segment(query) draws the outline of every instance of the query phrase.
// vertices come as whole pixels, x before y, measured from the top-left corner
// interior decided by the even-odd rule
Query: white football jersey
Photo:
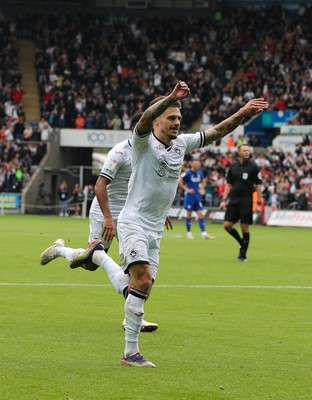
[[[111,181],[107,187],[109,206],[113,219],[117,219],[121,210],[125,203],[128,192],[128,184],[131,172],[131,145],[130,140],[126,140],[119,143],[110,150],[100,173],[100,176],[107,178]],[[102,214],[102,212],[96,196],[95,195],[90,208],[90,212]]]
[[[132,146],[132,172],[129,183],[128,190],[128,196],[124,207],[120,214],[118,222],[136,224],[155,231],[162,231],[166,217],[175,197],[179,178],[185,154],[190,152],[197,148],[204,147],[205,143],[205,137],[204,132],[198,132],[194,134],[181,134],[168,146],[157,139],[153,133],[140,137],[135,129],[131,144]]]

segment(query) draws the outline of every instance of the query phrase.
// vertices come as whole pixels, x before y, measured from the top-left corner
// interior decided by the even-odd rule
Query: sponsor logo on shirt
[[[157,171],[155,172],[161,177],[167,177],[173,179],[178,179],[180,175],[180,169],[171,169],[166,162],[162,161],[159,166]],[[177,164],[172,164],[175,166],[180,166]]]
[[[157,171],[156,172],[159,176],[164,177],[166,174],[166,164],[163,162],[161,162]]]

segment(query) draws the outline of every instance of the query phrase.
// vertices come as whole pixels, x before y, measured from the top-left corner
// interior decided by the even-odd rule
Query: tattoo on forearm
[[[152,129],[153,125],[153,121],[165,111],[170,105],[174,103],[174,102],[175,101],[168,97],[164,99],[163,99],[151,106],[144,112],[143,117],[141,121],[141,128],[142,132],[147,132],[147,131]]]
[[[212,128],[207,131],[206,130],[205,136],[206,138],[205,143],[207,144],[222,138],[233,131],[239,126],[242,121],[242,118],[241,118],[235,122],[234,122],[232,118],[229,118],[232,120],[228,121],[228,120],[224,121]]]
[[[145,112],[145,116],[148,118],[154,119],[158,117],[160,115],[174,102],[171,98],[168,97],[156,103],[152,106],[148,108]]]

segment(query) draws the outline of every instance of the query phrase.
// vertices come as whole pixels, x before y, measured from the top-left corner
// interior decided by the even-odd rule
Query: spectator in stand
[[[18,118],[17,107],[12,101],[11,98],[4,103],[4,107],[6,116],[13,120],[15,120]]]
[[[212,174],[210,177],[206,177],[205,196],[205,205],[208,207],[216,207],[219,203],[219,199],[217,195],[217,184],[216,179]]]
[[[0,133],[0,144],[3,143],[7,142],[6,141],[6,130],[7,128],[5,124],[3,125],[2,126]]]
[[[304,211],[308,210],[308,195],[305,189],[303,188],[301,188],[297,193],[296,199],[297,201],[297,209],[300,210]]]
[[[244,145],[244,140],[242,135],[238,135],[238,136],[235,142],[235,146],[239,148],[243,143]]]
[[[13,131],[13,127],[12,126],[8,126],[5,132],[6,142],[8,143],[14,141]]]
[[[95,122],[94,117],[92,113],[93,112],[89,112],[87,116],[86,115],[85,125],[85,129],[93,129],[94,127]]]
[[[206,105],[203,110],[202,113],[202,123],[203,125],[207,125],[211,124],[211,110],[209,109],[209,105]]]
[[[304,135],[303,134],[302,141],[302,146],[309,146],[311,145],[311,141],[308,134]]]
[[[286,209],[288,204],[289,204],[289,194],[290,184],[288,180],[285,176],[285,175],[281,173],[277,179],[276,188],[276,192],[278,197],[278,201],[282,209]]]
[[[50,133],[52,132],[52,129],[47,120],[43,117],[42,117],[38,125],[39,130],[41,134],[41,141],[48,141],[50,137]]]
[[[31,126],[26,126],[23,133],[23,137],[24,141],[28,141],[32,139],[33,132]]]
[[[17,84],[12,90],[11,94],[12,98],[14,104],[19,104],[22,100],[23,95],[26,93],[21,87],[20,84]]]
[[[60,184],[58,190],[58,194],[60,209],[60,216],[67,217],[68,215],[68,204],[69,196],[68,185],[65,179]]]
[[[122,116],[122,126],[124,130],[130,130],[131,123],[131,119],[127,112],[128,111],[124,111],[124,112]]]
[[[19,116],[18,119],[13,126],[13,132],[14,140],[18,141],[22,141],[24,138],[24,131],[26,127],[25,123],[25,119],[24,116]]]
[[[250,145],[254,147],[259,147],[260,145],[260,141],[258,137],[256,136],[258,135],[253,134],[252,136],[251,134],[250,141]]]
[[[227,146],[228,148],[232,148],[235,147],[235,143],[234,141],[233,134],[230,134],[227,139]]]
[[[122,129],[122,121],[118,114],[116,113],[115,113],[113,118],[110,123],[110,128],[114,130],[118,130]]]
[[[84,129],[85,127],[85,117],[84,119],[83,114],[79,113],[78,113],[76,118],[75,121],[75,128],[78,129]]]
[[[84,197],[83,188],[78,184],[80,183],[75,183],[74,186],[74,188],[72,192],[72,202],[74,206],[74,216],[81,216],[81,205],[84,199]]]

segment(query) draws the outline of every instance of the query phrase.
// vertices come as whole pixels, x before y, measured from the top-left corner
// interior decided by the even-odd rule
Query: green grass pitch
[[[121,327],[124,303],[122,296],[116,294],[103,271],[88,272],[81,269],[70,270],[65,259],[57,259],[45,267],[39,266],[39,254],[58,237],[64,238],[66,244],[73,247],[85,247],[88,235],[88,220],[47,216],[27,216],[5,215],[0,217],[1,262],[0,273],[0,400],[87,400],[120,399],[143,400],[147,399],[176,400],[204,399],[211,400],[312,400],[311,372],[312,306],[311,241],[312,231],[308,229],[280,228],[253,226],[247,264],[236,261],[238,246],[220,225],[207,225],[207,231],[217,238],[213,241],[201,240],[198,225],[193,221],[194,241],[186,240],[184,223],[174,222],[174,231],[165,232],[161,248],[160,270],[150,298],[145,307],[145,319],[159,323],[158,332],[140,334],[140,349],[143,355],[157,365],[156,369],[125,368],[119,364],[124,347],[124,335]],[[117,243],[111,248],[111,255],[117,260]]]

